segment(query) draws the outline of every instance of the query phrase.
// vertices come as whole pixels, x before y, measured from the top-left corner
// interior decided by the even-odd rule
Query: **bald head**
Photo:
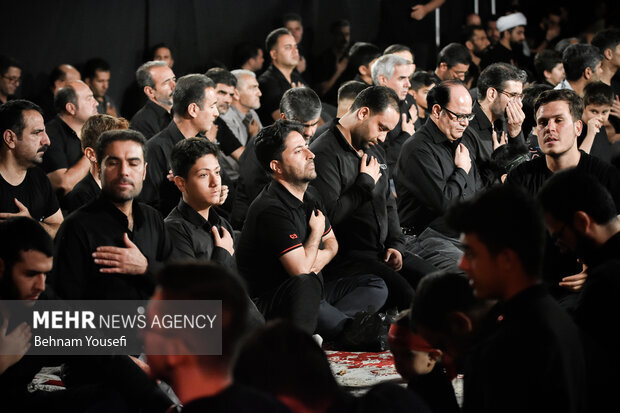
[[[455,140],[461,138],[469,123],[468,117],[472,114],[472,99],[467,89],[460,80],[449,80],[442,82],[430,91],[427,97],[428,104],[431,109],[432,113],[431,119],[449,140]]]
[[[69,82],[81,80],[81,74],[76,68],[71,65],[67,64],[62,64],[57,67],[57,70],[59,73],[57,77],[54,81],[53,85],[54,91],[53,89],[54,95],[60,89],[66,86]]]
[[[80,80],[74,80],[66,83],[66,86],[59,89],[55,95],[54,102],[55,107],[58,113],[71,118],[79,124],[83,125],[89,117],[97,114],[97,109],[98,103],[94,97],[92,92],[88,85]]]

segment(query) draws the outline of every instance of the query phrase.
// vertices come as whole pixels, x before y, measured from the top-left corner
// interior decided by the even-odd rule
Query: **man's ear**
[[[432,349],[432,350],[428,352],[428,355],[431,360],[435,362],[438,362],[443,356],[443,351],[439,349]]]
[[[185,185],[186,183],[184,178],[180,176],[174,176],[174,182],[180,192],[185,192]]]
[[[270,56],[272,61],[276,60],[277,52],[275,48],[271,50],[270,49],[269,54]]]
[[[383,75],[378,75],[377,77],[378,85],[382,86],[386,86],[387,82],[387,78]]]
[[[73,116],[76,113],[77,109],[76,105],[70,102],[67,102],[65,106],[65,111],[69,114]]]
[[[583,128],[583,124],[582,120],[578,120],[574,122],[575,132],[577,136],[577,137],[581,135]]]
[[[449,314],[448,317],[450,332],[459,336],[463,336],[468,334],[473,331],[473,324],[469,316],[463,312],[459,311],[454,311]]]
[[[145,86],[143,89],[144,94],[150,99],[153,100],[155,99],[155,95],[154,90],[153,88],[149,86]]]
[[[586,212],[582,211],[576,211],[573,216],[573,221],[572,225],[575,231],[582,235],[586,235],[590,230],[593,223],[592,219]]]
[[[275,173],[280,173],[281,171],[281,165],[280,161],[276,160],[272,160],[269,165],[271,170]]]
[[[468,39],[465,43],[465,45],[470,52],[472,52],[474,49],[474,44],[469,40]]]
[[[586,67],[582,75],[585,80],[589,80],[592,77],[593,71],[590,67]]]
[[[613,56],[613,50],[609,48],[606,48],[603,52],[603,54],[606,60],[612,60]]]
[[[439,118],[441,110],[441,106],[438,104],[434,104],[432,108],[432,114],[437,118]]]
[[[88,147],[84,149],[84,154],[90,162],[96,163],[96,157],[94,149],[90,147]]]
[[[370,109],[367,107],[360,107],[356,113],[358,120],[363,120],[367,119],[370,115]]]
[[[441,62],[438,67],[439,71],[442,72],[442,73],[447,71],[448,70],[448,66],[446,62]]]
[[[359,67],[358,65],[358,72],[364,76],[368,76],[371,74],[371,70],[368,66],[364,65],[360,65]]]
[[[497,99],[498,95],[498,91],[494,88],[492,87],[488,87],[486,93],[485,98],[488,102],[492,103],[493,102]]]
[[[3,133],[2,137],[4,142],[8,147],[10,149],[15,149],[16,145],[17,145],[18,137],[15,133],[15,132],[10,129],[6,129]]]
[[[192,102],[187,108],[186,113],[187,111],[188,116],[195,119],[198,115],[199,110],[200,112],[200,107],[194,102]]]

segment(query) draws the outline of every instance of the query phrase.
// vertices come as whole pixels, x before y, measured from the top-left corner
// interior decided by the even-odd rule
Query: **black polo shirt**
[[[24,179],[19,185],[15,186],[10,184],[0,175],[0,212],[15,213],[19,212],[14,200],[15,198],[27,207],[32,218],[39,221],[51,216],[59,210],[59,206],[58,201],[48,178],[41,168],[37,167],[29,168]]]
[[[164,129],[172,120],[172,115],[167,110],[150,100],[148,100],[144,106],[132,117],[130,124],[131,129],[141,132],[147,140],[149,139]]]
[[[133,200],[133,230],[129,230],[127,217],[103,194],[67,217],[59,229],[55,242],[54,268],[50,283],[63,299],[149,299],[153,292],[155,284],[153,275],[161,264],[169,257],[172,247],[160,214],[152,208]],[[126,274],[109,274],[100,272],[101,265],[95,264],[92,254],[100,246],[126,247],[123,238],[124,232],[128,234],[130,240],[134,242],[148,261],[148,270],[144,275]]]
[[[234,238],[234,233],[231,225],[212,208],[209,212],[209,219],[207,220],[195,210],[181,199],[178,205],[173,209],[165,220],[165,225],[173,245],[170,260],[194,260],[207,261],[212,260],[230,268],[235,268],[235,261],[228,251],[215,245],[211,227],[215,226],[221,234],[224,227]]]
[[[409,110],[415,103],[414,98],[408,93],[407,97],[399,102],[399,107],[400,111],[399,120],[396,126],[392,130],[387,133],[385,141],[381,143],[386,153],[388,169],[391,178],[393,178],[394,171],[403,143],[412,136],[408,133],[402,130],[402,114],[405,114],[407,120],[411,120]]]
[[[310,215],[317,208],[322,210],[319,196],[310,186],[306,192],[302,203],[277,181],[272,181],[259,195],[250,207],[235,255],[240,274],[247,280],[250,297],[256,298],[274,291],[280,284],[290,278],[280,260],[281,256],[297,248],[302,247],[310,233],[309,223]],[[324,236],[332,230],[326,215]]]
[[[174,145],[185,138],[173,120],[171,121],[165,129],[160,132],[147,142],[145,147],[147,167],[147,172],[142,191],[139,196],[140,200],[156,208],[165,216],[175,207],[179,199],[180,193],[174,184],[166,178],[171,168],[170,159],[171,152]]]
[[[76,210],[82,206],[98,197],[101,191],[101,189],[90,172],[78,183],[77,183],[71,191],[65,195],[61,201],[62,208],[67,214]]]
[[[262,93],[261,99],[261,105],[257,112],[263,125],[271,125],[274,121],[272,114],[275,110],[279,109],[280,101],[283,95],[287,90],[292,88],[292,86],[285,77],[280,70],[272,64],[258,77],[259,87]],[[291,75],[291,79],[296,85],[305,84],[305,82],[301,76],[297,71],[293,71]]]
[[[44,153],[42,166],[46,173],[50,173],[59,169],[67,169],[71,167],[80,160],[83,155],[80,138],[58,115],[45,125],[50,141],[50,145],[47,151]]]
[[[398,198],[398,209],[402,225],[409,228],[417,235],[429,226],[442,233],[452,236],[457,236],[448,226],[443,217],[448,208],[452,205],[472,198],[484,185],[477,168],[475,155],[476,151],[475,138],[466,130],[462,138],[452,141],[448,140],[433,121],[430,120],[404,144],[398,161],[394,179]],[[459,143],[464,143],[470,153],[471,167],[469,173],[455,166],[454,157]]]
[[[343,253],[350,251],[368,251],[380,257],[388,247],[404,252],[404,237],[401,230],[395,202],[390,186],[387,172],[385,152],[379,145],[370,146],[365,152],[370,156],[375,157],[382,166],[382,174],[376,185],[370,175],[360,173],[361,156],[357,152],[346,140],[337,127],[338,119],[334,119],[330,128],[311,145],[311,150],[315,155],[315,163],[318,176],[311,184],[321,195],[334,229],[338,235],[339,251]]]

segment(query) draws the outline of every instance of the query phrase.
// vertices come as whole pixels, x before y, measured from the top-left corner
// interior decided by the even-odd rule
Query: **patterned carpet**
[[[404,384],[400,375],[396,372],[392,355],[389,351],[379,353],[357,352],[326,351],[327,356],[332,370],[339,384],[351,392],[356,394],[365,392],[370,387],[376,384],[387,381],[399,382]]]

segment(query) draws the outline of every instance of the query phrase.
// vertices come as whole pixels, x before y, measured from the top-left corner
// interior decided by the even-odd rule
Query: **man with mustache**
[[[151,207],[134,201],[142,189],[146,173],[144,154],[145,139],[139,132],[128,130],[105,131],[99,138],[96,147],[96,158],[101,181],[101,195],[68,217],[60,229],[55,247],[54,273],[50,283],[63,299],[148,299],[153,292],[154,284],[152,275],[159,263],[167,259],[171,251],[171,244],[166,232],[161,215]]]
[[[49,180],[43,170],[34,166],[41,165],[44,152],[49,148],[50,142],[46,132],[41,108],[30,101],[22,100],[13,100],[0,106],[0,133],[2,133],[2,143],[0,147],[0,221],[16,216],[25,216],[30,217],[38,221],[53,238],[63,219],[56,197]]]

